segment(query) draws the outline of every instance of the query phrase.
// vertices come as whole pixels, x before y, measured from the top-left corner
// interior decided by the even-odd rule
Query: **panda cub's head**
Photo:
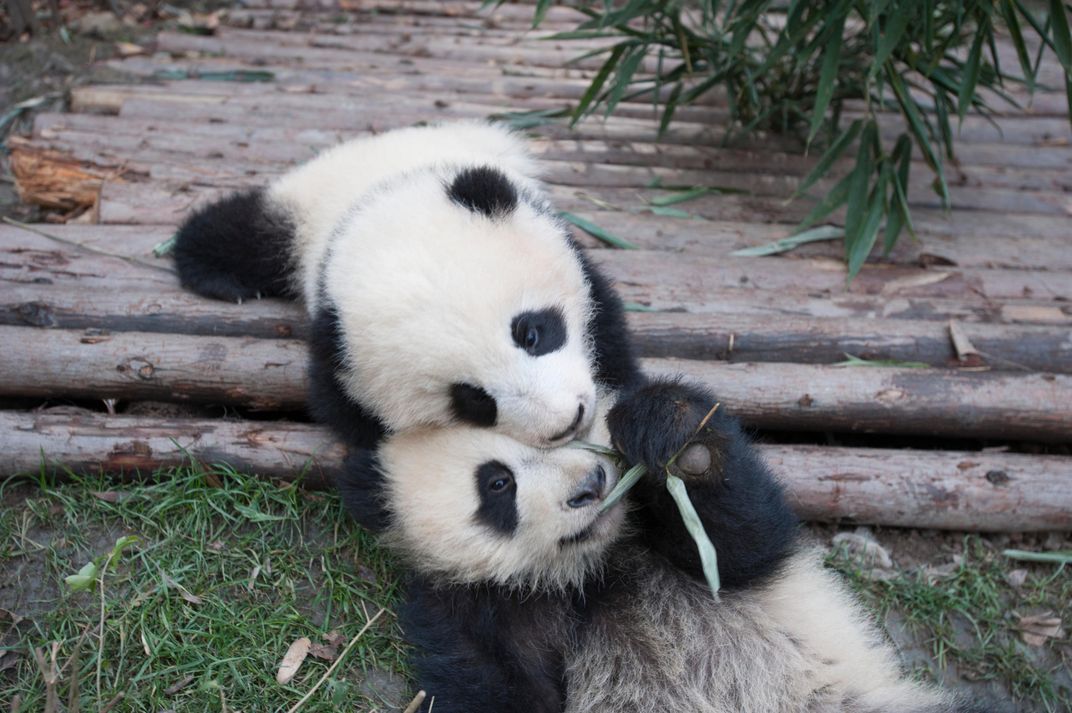
[[[338,379],[352,398],[378,416],[390,431],[460,422],[489,428],[536,447],[554,447],[569,441],[591,424],[595,400],[593,344],[587,329],[594,310],[587,275],[567,229],[536,194],[537,186],[527,179],[489,167],[436,166],[394,179],[354,206],[334,232],[321,275],[322,300],[336,314],[340,348]]]
[[[385,483],[383,496],[390,518],[385,541],[405,555],[412,567],[440,581],[458,584],[492,583],[529,591],[577,586],[600,569],[606,550],[622,531],[626,511],[622,502],[601,513],[600,506],[619,478],[618,470],[608,459],[580,448],[534,449],[492,431],[463,426],[403,433],[387,439],[378,456]]]

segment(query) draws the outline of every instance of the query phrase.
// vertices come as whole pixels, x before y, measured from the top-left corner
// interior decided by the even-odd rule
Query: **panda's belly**
[[[770,713],[843,711],[835,693],[823,687],[822,678],[808,659],[799,642],[770,619],[752,594],[725,594],[717,602],[706,587],[648,554],[632,571],[637,573],[631,585],[601,605],[582,635],[577,649],[567,662],[567,712],[621,712]]]

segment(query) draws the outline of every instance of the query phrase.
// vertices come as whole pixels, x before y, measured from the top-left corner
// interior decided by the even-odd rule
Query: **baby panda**
[[[386,433],[459,422],[493,429],[531,446],[552,447],[565,443],[591,424],[597,383],[615,390],[637,381],[638,374],[626,334],[622,306],[606,279],[590,264],[543,195],[533,161],[520,140],[506,129],[483,123],[460,123],[405,129],[347,142],[284,174],[266,188],[228,197],[190,215],[177,233],[174,255],[182,285],[203,295],[231,301],[270,295],[302,298],[311,318],[309,404],[314,417],[332,427],[352,448],[373,449]]]
[[[388,513],[383,538],[413,569],[400,622],[414,650],[412,661],[419,687],[429,694],[425,709],[437,712],[706,713],[950,713],[969,710],[942,692],[902,678],[895,653],[841,583],[798,538],[798,525],[776,480],[761,461],[736,420],[719,408],[699,431],[698,426],[716,400],[703,390],[677,381],[656,381],[622,397],[606,418],[610,439],[631,463],[644,463],[649,471],[621,502],[603,512],[600,506],[620,476],[611,460],[579,448],[533,449],[496,432],[465,427],[408,431],[385,441],[377,465],[384,477],[379,495]],[[665,464],[684,444],[690,444],[671,471],[684,479],[689,496],[717,551],[722,588],[716,598],[705,583],[696,549],[665,486]]]
[[[187,288],[210,297],[233,300],[270,295],[302,298],[310,316],[309,407],[315,419],[328,425],[351,447],[344,474],[349,481],[377,491],[380,473],[371,466],[383,435],[413,428],[462,423],[496,430],[532,447],[551,447],[565,443],[592,424],[596,388],[623,389],[639,381],[620,302],[607,280],[592,266],[545,199],[531,158],[516,135],[485,123],[460,123],[400,130],[347,142],[284,174],[265,189],[233,195],[190,215],[177,234],[174,254],[180,279]],[[383,520],[375,501],[351,501],[351,513],[364,522]]]

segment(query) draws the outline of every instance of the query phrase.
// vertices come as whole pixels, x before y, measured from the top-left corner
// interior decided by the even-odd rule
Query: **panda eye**
[[[488,487],[489,492],[496,493],[500,493],[509,488],[513,481],[511,477],[507,475],[504,475],[489,482]]]
[[[564,316],[558,308],[550,308],[545,310],[526,312],[515,316],[511,324],[511,334],[514,344],[532,356],[540,356],[556,351],[566,343],[566,328]]]

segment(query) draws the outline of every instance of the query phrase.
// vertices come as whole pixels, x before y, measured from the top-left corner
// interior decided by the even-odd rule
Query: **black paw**
[[[684,478],[709,477],[719,472],[725,443],[739,434],[739,427],[735,420],[725,414],[715,397],[705,389],[674,379],[659,379],[628,393],[613,407],[608,416],[608,425],[614,446],[622,453],[629,464],[643,463],[653,478],[662,479],[668,464],[672,473]]]

